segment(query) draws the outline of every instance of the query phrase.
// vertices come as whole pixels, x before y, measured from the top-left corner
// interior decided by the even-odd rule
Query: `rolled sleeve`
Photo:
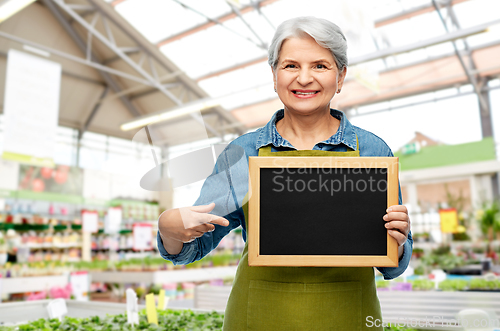
[[[396,278],[402,274],[406,270],[409,265],[410,260],[412,255],[413,243],[411,232],[408,234],[408,238],[404,245],[404,249],[403,254],[400,259],[398,267],[381,267],[377,268],[383,276],[385,280],[388,280]]]
[[[171,261],[174,265],[185,264],[189,263],[192,259],[193,254],[194,256],[194,251],[196,247],[194,241],[189,243],[184,243],[181,252],[178,254],[173,255],[168,253],[164,247],[162,239],[158,230],[157,236],[157,240],[158,250],[162,258]]]

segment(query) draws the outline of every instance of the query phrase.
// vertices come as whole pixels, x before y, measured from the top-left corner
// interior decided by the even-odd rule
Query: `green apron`
[[[225,312],[223,331],[241,331],[245,330],[274,331],[280,330],[293,331],[309,330],[313,331],[334,330],[338,331],[373,330],[384,330],[373,325],[376,320],[381,321],[381,310],[376,291],[373,267],[248,267],[248,240],[245,245]],[[359,157],[359,145],[355,151],[337,152],[310,150],[271,152],[271,145],[259,149],[259,156],[342,156]],[[242,206],[247,227],[248,203]]]

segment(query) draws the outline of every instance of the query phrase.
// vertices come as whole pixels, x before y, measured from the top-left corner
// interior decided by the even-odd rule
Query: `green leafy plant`
[[[379,288],[389,288],[390,282],[383,280],[378,280],[380,281],[376,281],[376,287]]]
[[[144,309],[139,315],[139,321],[138,325],[132,326],[127,324],[127,316],[124,314],[103,317],[77,318],[66,317],[61,321],[54,319],[42,319],[14,327],[0,327],[1,331],[12,331],[16,330],[23,331],[85,331],[97,330],[116,331],[134,331],[138,330],[151,331],[200,331],[221,330],[223,323],[224,315],[216,312],[198,313],[188,310],[157,310],[158,316],[158,325],[148,324]],[[416,331],[415,329],[395,326],[384,326],[384,331]]]
[[[50,331],[61,330],[74,331],[107,330],[111,331],[115,330],[120,331],[145,330],[150,331],[157,330],[161,331],[174,330],[178,331],[199,330],[221,330],[223,322],[223,315],[216,312],[196,313],[189,310],[158,310],[158,326],[147,322],[147,318],[144,310],[139,313],[139,324],[134,326],[127,325],[127,316],[123,314],[103,317],[95,316],[88,318],[76,318],[66,317],[61,321],[54,319],[40,319],[27,324],[20,325],[16,327],[0,327],[0,330],[9,331],[19,330],[20,331]]]
[[[475,278],[470,281],[469,288],[472,290],[495,290],[500,289],[500,280],[490,280],[478,278]]]
[[[417,279],[409,282],[412,283],[412,289],[415,290],[430,290],[434,288],[434,282],[430,281],[432,280],[424,279]]]
[[[485,203],[481,209],[476,212],[476,217],[480,224],[481,230],[489,242],[492,242],[494,237],[494,232],[500,231],[500,204],[496,201],[489,203]]]
[[[438,284],[438,288],[444,291],[460,291],[464,290],[468,287],[469,283],[469,282],[465,280],[456,279],[454,280],[448,279],[443,281],[442,281]]]

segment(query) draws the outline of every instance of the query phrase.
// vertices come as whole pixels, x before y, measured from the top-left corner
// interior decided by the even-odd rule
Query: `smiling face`
[[[322,47],[310,36],[300,37],[293,37],[284,41],[281,48],[277,69],[273,71],[274,84],[279,97],[285,106],[285,109],[298,114],[306,115],[325,111],[329,112],[329,108],[330,102],[337,90],[342,88],[343,83],[345,76],[346,68],[340,73],[338,69],[332,54],[329,50]]]

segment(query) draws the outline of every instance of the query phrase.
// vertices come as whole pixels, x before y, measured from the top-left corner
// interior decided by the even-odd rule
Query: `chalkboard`
[[[387,207],[398,203],[398,158],[394,157],[251,157],[249,163],[251,195],[249,199],[249,219],[248,224],[249,266],[386,266],[393,267],[398,265],[397,243],[388,233],[384,226],[386,222],[382,218],[386,213]]]

